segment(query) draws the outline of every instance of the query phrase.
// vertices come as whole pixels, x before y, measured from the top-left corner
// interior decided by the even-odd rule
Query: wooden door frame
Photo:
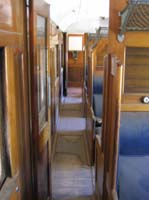
[[[63,37],[64,51],[64,65],[63,80],[63,87],[64,85],[63,90],[63,95],[66,96],[67,96],[67,90],[68,76],[68,57],[67,42],[67,33],[63,33]]]
[[[26,61],[27,59],[26,34],[26,24],[27,20],[26,7],[26,1],[21,0],[19,3],[15,1],[11,1],[7,4],[5,4],[6,8],[9,5],[12,10],[12,16],[10,16],[12,23],[11,25],[6,24],[0,25],[0,46],[4,47],[5,55],[5,81],[6,109],[6,128],[8,143],[8,153],[10,158],[11,172],[10,176],[6,180],[6,184],[4,183],[2,190],[9,189],[8,194],[10,193],[11,199],[27,199],[32,200],[32,189],[30,160],[30,129],[29,114],[28,81],[28,66]],[[7,195],[5,190],[4,192],[5,194],[2,199]]]
[[[48,11],[49,13],[49,8],[47,3],[46,3],[42,0],[38,0],[39,5],[36,5],[35,0],[31,0],[30,2],[29,9],[30,16],[29,17],[29,33],[30,53],[30,70],[31,94],[30,92],[31,109],[32,139],[31,143],[32,147],[32,168],[33,176],[32,174],[33,180],[33,195],[35,199],[38,199],[38,163],[40,152],[42,148],[39,141],[42,140],[44,143],[46,139],[46,141],[49,146],[48,138],[47,140],[48,134],[45,137],[40,134],[39,135],[40,130],[39,125],[38,108],[37,91],[37,75],[36,66],[37,62],[36,41],[36,36],[37,36],[35,28],[36,26],[35,20],[37,15],[38,15],[42,16],[46,18],[46,23],[47,27],[46,34],[46,48],[48,49],[47,58],[48,63],[47,64],[47,68],[49,64],[48,58],[49,56],[49,48],[48,50],[49,44],[49,15],[47,16]],[[47,176],[49,176],[47,179],[48,185],[48,195],[50,196],[50,174],[47,170]],[[46,129],[46,127],[48,124],[48,102],[46,99],[47,109],[47,122],[43,128],[42,131]],[[47,163],[48,161],[48,165],[50,168],[49,152],[47,152],[48,158]],[[42,8],[45,9],[45,12],[41,11]],[[48,69],[46,69],[46,73],[48,73]],[[47,90],[46,88],[48,95],[48,87]],[[33,47],[35,48],[30,48]]]

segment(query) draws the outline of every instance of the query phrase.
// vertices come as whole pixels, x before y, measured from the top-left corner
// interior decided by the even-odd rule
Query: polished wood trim
[[[89,149],[89,155],[90,165],[93,165],[94,161],[94,157],[95,149],[94,145],[95,139],[95,124],[93,112],[92,108],[89,103],[88,99],[87,98],[86,105],[86,137]]]
[[[103,198],[106,199],[111,200],[112,190],[117,187],[116,186],[117,161],[118,157],[118,150],[119,134],[120,118],[121,98],[122,76],[123,66],[118,62],[116,57],[113,55],[109,55],[106,59],[105,66],[105,72],[104,93],[104,100],[106,100],[104,105],[108,112],[104,112],[103,125],[102,140],[103,138],[102,142],[104,142],[103,150],[104,156],[104,169],[103,194]],[[109,83],[106,86],[105,83]]]
[[[134,111],[138,112],[142,112],[140,111],[147,112],[149,111],[149,105],[145,105],[135,104],[122,104],[121,109],[122,112],[136,112]]]
[[[30,3],[29,10],[30,14],[29,21],[29,28],[30,60],[30,71],[31,77],[30,75],[31,87],[31,107],[32,129],[32,144],[31,142],[33,154],[32,160],[33,178],[33,190],[34,198],[38,200],[40,196],[43,189],[43,187],[39,187],[40,184],[44,184],[45,188],[44,187],[44,191],[49,191],[49,186],[45,184],[49,184],[49,178],[47,173],[46,176],[47,178],[44,183],[42,179],[46,172],[45,169],[46,168],[47,171],[47,165],[49,166],[49,157],[48,159],[49,155],[47,152],[50,147],[46,144],[48,144],[48,136],[47,132],[48,132],[50,136],[50,130],[47,131],[48,127],[51,128],[48,126],[48,120],[47,118],[47,123],[42,130],[41,134],[40,132],[39,123],[38,113],[37,98],[37,75],[36,71],[37,61],[37,50],[36,52],[37,38],[36,21],[37,15],[40,15],[46,18],[47,29],[46,38],[47,36],[46,46],[48,50],[48,56],[49,54],[49,24],[50,26],[49,19],[49,6],[42,0],[31,0]],[[49,72],[49,56],[47,59],[47,75]],[[48,109],[48,102],[46,98],[46,102],[47,108],[45,109]],[[39,176],[39,170],[41,170],[42,176]],[[48,110],[46,110],[47,115],[46,113],[48,119]],[[48,87],[45,89],[48,90]],[[45,193],[42,195],[46,195]]]
[[[68,65],[67,67],[68,63],[68,60],[67,55],[68,57],[67,48],[67,35],[65,32],[63,35],[64,52],[64,70],[63,75],[64,73],[63,78],[63,83],[64,87],[62,88],[64,88],[63,92],[64,96],[67,96],[67,89],[68,75]]]
[[[101,199],[103,194],[103,183],[104,167],[104,155],[102,151],[102,142],[100,136],[97,135],[95,141],[95,187],[96,185],[95,189],[96,197],[97,195],[98,199]]]

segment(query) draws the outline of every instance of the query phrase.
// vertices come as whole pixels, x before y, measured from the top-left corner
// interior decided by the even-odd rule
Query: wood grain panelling
[[[56,46],[55,48],[51,48],[51,56],[50,54],[51,62],[51,80],[52,78],[51,86],[52,88],[51,92],[52,98],[52,105],[51,109],[52,113],[52,134],[53,136],[56,132],[56,126],[58,118],[59,112],[59,93],[60,83],[59,74],[57,74],[57,64],[56,59],[57,61],[56,50]]]
[[[30,126],[29,122],[28,93],[28,68],[26,64],[27,57],[26,56],[26,11],[25,13],[26,8],[25,1],[21,0],[20,1],[14,0],[1,0],[0,3],[0,46],[4,48],[5,54],[5,88],[6,110],[6,120],[7,118],[6,126],[8,145],[9,151],[8,151],[10,159],[11,175],[10,179],[14,180],[17,175],[17,180],[15,183],[15,189],[18,185],[18,191],[13,190],[11,196],[10,200],[15,200],[32,199],[31,194],[32,189],[31,180],[31,173],[30,150]],[[5,186],[7,186],[7,181]]]
[[[87,100],[86,109],[87,109],[86,112],[86,136],[88,145],[89,153],[90,164],[91,166],[94,162],[94,147],[95,131],[95,127],[94,116],[92,108]]]
[[[75,61],[72,56],[72,52],[68,52],[68,85],[71,86],[82,86],[84,78],[83,74],[84,70],[84,52],[82,51],[83,52],[78,52],[78,57]]]
[[[112,55],[108,55],[110,56],[106,57],[105,64],[105,77],[104,82],[105,81],[107,80],[108,85],[104,83],[104,96],[103,94],[104,102],[104,110],[103,108],[104,114],[103,121],[102,138],[102,142],[104,157],[104,180],[103,185],[104,191],[103,193],[104,199],[110,200],[113,193],[116,189],[116,176],[118,152],[118,140],[120,117],[121,97],[122,75],[122,65],[118,64],[117,61],[116,57]]]
[[[101,199],[103,194],[103,181],[104,165],[104,155],[102,151],[101,144],[101,138],[98,136],[96,136],[95,145],[95,174],[96,192],[97,199]]]
[[[55,90],[54,94],[55,100],[54,98],[55,110],[54,108],[55,116],[55,129],[57,132],[57,126],[59,115],[59,97],[60,99],[59,93],[60,95],[59,90],[59,86],[60,82],[59,84],[59,78],[57,78],[55,82],[55,88],[54,92]]]
[[[93,51],[95,56],[95,63],[94,70],[96,74],[96,69],[98,72],[98,66],[99,68],[103,66],[104,57],[107,53],[108,47],[108,38],[103,38],[101,39],[100,39],[97,45]]]
[[[52,124],[52,141],[53,141],[54,141],[56,132],[57,132],[57,125],[59,114],[60,93],[61,87],[62,89],[61,82],[61,70],[63,63],[64,54],[62,46],[63,46],[63,35],[61,31],[56,25],[54,22],[50,21],[50,28],[51,26],[50,33],[50,60],[51,78],[51,90],[52,106],[51,104],[52,118],[51,120]],[[55,142],[53,142],[51,143],[53,144]],[[52,149],[53,151],[53,148]]]
[[[92,41],[88,42],[87,46],[85,48],[85,62],[86,66],[84,67],[88,68],[86,70],[86,78],[87,94],[87,98],[90,104],[91,107],[92,103],[92,83],[93,75],[92,77],[93,72],[92,63],[93,62],[92,55],[92,48],[91,48],[95,41],[94,40],[90,40]]]
[[[68,53],[68,63],[69,67],[84,67],[82,66],[83,64],[83,60],[84,56],[82,51],[78,51],[78,56],[76,60],[73,58],[73,52],[71,51],[69,52]]]
[[[91,53],[88,59],[89,59],[88,64],[88,91],[87,89],[89,104],[90,102],[90,106],[92,106],[92,101],[93,87],[92,88],[93,84],[93,64],[94,60],[92,56],[92,51]]]
[[[110,9],[109,30],[109,40],[108,51],[109,53],[113,53],[117,56],[121,63],[125,66],[126,62],[128,62],[129,66],[131,61],[132,63],[132,57],[128,59],[127,58],[125,53],[126,51],[126,47],[129,47],[134,48],[132,47],[142,48],[149,47],[149,41],[148,32],[142,32],[144,31],[136,32],[137,31],[129,32],[125,32],[124,35],[125,37],[123,42],[119,42],[117,38],[119,31],[121,17],[117,14],[121,11],[127,6],[128,1],[126,0],[116,1],[118,0],[111,0],[110,3]],[[127,106],[128,104],[132,105],[131,100],[133,98],[132,95],[134,92],[134,94],[139,90],[134,88],[135,84],[137,86],[136,87],[140,87],[139,91],[143,90],[142,89],[142,86],[145,85],[147,86],[139,95],[138,93],[138,99],[136,99],[136,104],[135,108],[138,104],[140,110],[141,103],[140,98],[142,97],[142,93],[144,92],[149,93],[147,90],[148,84],[149,84],[147,78],[147,74],[144,73],[144,68],[146,73],[147,71],[147,67],[143,65],[148,62],[146,57],[141,66],[140,74],[141,76],[145,76],[145,80],[140,80],[139,80],[141,85],[139,86],[135,76],[137,77],[138,75],[134,73],[136,70],[136,66],[134,71],[134,67],[131,63],[131,68],[128,69],[126,65],[126,72],[128,76],[128,79],[126,78],[125,73],[125,68],[124,70],[123,77],[124,75],[123,82],[123,91],[125,87],[125,80],[127,81],[126,85],[131,85],[131,87],[133,87],[133,92],[132,94],[132,88],[131,88],[129,87],[130,92],[128,94],[124,92],[123,96],[127,95],[127,103],[126,101]],[[135,59],[137,62],[137,64],[141,62],[140,58],[136,56]],[[123,99],[123,104],[125,104],[125,98],[121,98]],[[133,78],[133,85],[130,80]],[[143,108],[144,110],[144,106],[142,104]],[[128,88],[125,90],[127,91]]]
[[[103,53],[98,54],[96,57],[97,64],[96,67],[98,71],[98,66],[101,67],[99,66],[103,66],[103,59],[106,54],[104,53],[106,52],[101,52]]]
[[[109,40],[108,51],[109,53],[113,53],[118,56],[118,57],[123,64],[124,60],[124,42],[120,43],[117,39],[117,36],[119,32],[120,24],[120,16],[117,14],[125,8],[127,4],[127,0],[123,0],[119,1],[115,0],[111,0],[110,2],[110,6],[109,21]]]
[[[33,163],[32,162],[33,170],[33,178],[34,194],[33,198],[39,200],[41,199],[46,200],[50,195],[50,188],[49,183],[50,179],[49,175],[50,168],[46,167],[50,165],[50,156],[49,154],[51,146],[50,141],[50,132],[51,134],[50,127],[50,116],[49,112],[50,108],[50,103],[49,105],[47,96],[49,96],[48,90],[49,86],[47,86],[48,82],[47,81],[47,76],[49,80],[50,74],[50,68],[49,55],[50,57],[49,28],[50,24],[49,19],[49,5],[42,0],[31,0],[30,3],[30,24],[29,22],[30,34],[30,62],[31,84],[31,111],[32,133],[32,141]],[[44,122],[40,128],[40,110],[38,105],[41,99],[42,98],[38,99],[38,95],[45,97],[43,99],[45,99],[43,104],[45,109],[44,110]],[[39,46],[40,37],[44,38],[45,43],[43,47]],[[42,51],[46,52],[44,51],[48,50],[48,56],[41,56]],[[44,67],[39,71],[38,68],[40,63],[40,67]],[[41,79],[38,79],[38,75],[40,72]],[[40,81],[40,85],[38,84],[37,80]],[[39,62],[40,58],[43,63]],[[40,88],[42,91],[42,96],[40,90]]]
[[[69,82],[82,82],[83,80],[83,71],[82,67],[72,67],[68,69],[68,76],[69,80],[68,78]]]
[[[49,168],[48,161],[48,152],[49,146],[48,148],[48,144],[46,141],[46,145],[43,147],[41,153],[40,151],[39,160],[40,158],[39,163],[38,169],[39,167],[38,174],[38,178],[39,176],[38,183],[38,188],[40,188],[39,192],[38,193],[38,198],[40,199],[44,199],[46,200],[48,196],[49,193],[47,185],[49,184],[48,182],[47,175],[49,172],[48,166]],[[43,164],[44,162],[44,166]]]
[[[126,54],[125,73],[125,85],[124,92],[127,93],[149,93],[149,48],[126,47]]]
[[[75,60],[73,57],[73,51],[68,51],[68,86],[79,86],[83,87],[82,86],[84,78],[84,51],[77,51],[77,57]],[[84,43],[84,37],[85,36],[81,35],[70,34],[69,36],[68,34],[68,38],[70,36],[82,36],[83,38],[83,42],[82,46]]]
[[[0,25],[0,29],[6,31],[11,32],[15,32],[16,35],[23,34],[23,26],[20,26],[21,23],[22,24],[22,18],[19,16],[22,16],[22,9],[20,9],[20,5],[17,0],[2,0],[0,3],[0,17],[1,21]]]

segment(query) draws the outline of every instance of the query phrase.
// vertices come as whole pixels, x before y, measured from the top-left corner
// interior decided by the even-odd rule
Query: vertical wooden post
[[[63,38],[64,42],[63,40],[64,48],[64,64],[63,79],[63,84],[64,88],[63,86],[63,92],[64,96],[67,96],[67,89],[68,75],[68,71],[67,56],[67,33],[64,33],[63,35],[64,37]]]

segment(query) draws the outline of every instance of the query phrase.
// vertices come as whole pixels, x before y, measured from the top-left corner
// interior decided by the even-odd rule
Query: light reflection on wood
[[[0,24],[3,24],[12,25],[12,7],[11,3],[12,4],[11,0],[1,0],[0,3]]]

